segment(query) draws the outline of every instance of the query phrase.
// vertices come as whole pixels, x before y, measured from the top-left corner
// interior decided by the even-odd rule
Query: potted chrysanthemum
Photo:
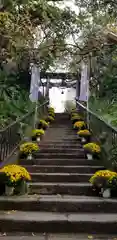
[[[91,142],[93,143],[88,143],[83,146],[87,156],[88,160],[92,160],[94,156],[95,157],[99,157],[100,152],[101,154],[101,149],[99,145],[96,143]]]
[[[54,113],[50,111],[49,110],[48,115],[53,117],[55,120],[55,113]]]
[[[76,129],[80,130],[85,128],[86,125],[84,121],[78,121],[74,123],[73,128]]]
[[[76,133],[80,136],[78,137],[81,137],[81,142],[84,143],[91,141],[90,140],[91,132],[87,129],[83,129],[85,130],[81,130]]]
[[[37,151],[39,150],[39,146],[35,143],[31,142],[27,142],[20,145],[20,157],[22,158],[27,157],[27,160],[32,160],[32,154]]]
[[[44,121],[46,120],[41,119],[39,122],[38,127],[38,129],[41,129],[46,130],[49,125],[48,122]]]
[[[48,112],[49,116],[53,116],[51,117],[55,118],[55,113],[54,108],[50,107],[49,109],[48,107]]]
[[[26,182],[31,180],[31,176],[30,175],[26,169],[18,165],[8,165],[4,167],[0,170],[0,175],[2,183],[5,185],[5,195],[10,196],[14,194],[15,188],[20,187],[20,189],[19,193],[21,194],[25,194],[27,189],[26,190],[26,185],[23,183],[27,183]],[[23,193],[22,190],[22,185],[23,187]],[[24,187],[25,185],[25,189]]]
[[[56,112],[55,111],[53,107],[49,107],[48,110],[48,111],[52,112]]]
[[[20,176],[18,181],[16,182],[15,186],[14,193],[18,194],[23,195],[27,193],[28,193],[28,188],[29,190],[28,185],[28,183],[31,179],[31,175],[29,173],[26,169],[27,168],[25,168],[21,166],[19,166],[19,173],[16,173]]]
[[[35,141],[40,142],[42,136],[44,135],[45,131],[42,129],[35,129],[33,130],[32,131],[32,141]]]
[[[45,121],[50,123],[54,121],[54,117],[50,115],[48,115],[46,119],[47,120]]]
[[[114,187],[116,187],[117,190],[117,173],[112,171],[106,170],[99,170],[101,171],[98,171],[90,178],[90,182],[92,185],[95,191],[96,189],[100,195],[101,194],[104,198],[107,198],[111,197],[111,188]],[[115,178],[115,186],[114,185],[113,181],[114,181]]]
[[[73,114],[71,118],[72,124],[73,124],[79,121],[82,121],[82,117],[78,114],[74,114],[74,116]]]

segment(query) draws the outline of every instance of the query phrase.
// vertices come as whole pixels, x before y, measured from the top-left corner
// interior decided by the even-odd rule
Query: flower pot
[[[22,196],[23,195],[27,193],[27,183],[24,181],[22,181],[20,185],[19,192]]]
[[[111,196],[111,190],[109,188],[105,189],[101,188],[103,189],[101,189],[103,198],[110,198]]]
[[[82,143],[86,143],[86,139],[83,137],[82,136],[81,141]]]
[[[87,159],[89,160],[93,160],[93,155],[88,153],[87,154]]]
[[[14,192],[14,187],[5,185],[5,195],[8,196],[12,196]]]
[[[39,135],[36,139],[37,143],[39,143],[41,139],[40,139]]]
[[[27,186],[27,182],[25,181],[21,181],[20,184],[17,185],[15,189],[16,194],[25,195],[27,192],[27,188],[28,190]]]
[[[32,154],[28,154],[27,159],[28,160],[32,160]]]
[[[20,151],[19,155],[19,159],[23,159],[27,158],[27,155],[25,153],[21,153]]]
[[[44,126],[43,124],[39,123],[38,125],[38,129],[41,129],[46,130],[48,126]]]
[[[33,136],[32,139],[32,141],[36,141],[36,136]]]

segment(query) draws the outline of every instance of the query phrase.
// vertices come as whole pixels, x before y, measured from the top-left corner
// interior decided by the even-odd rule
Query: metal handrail
[[[0,131],[0,161],[4,161],[8,159],[9,157],[15,150],[22,139],[21,132],[24,131],[23,134],[25,133],[26,127],[28,125],[32,126],[33,128],[34,120],[34,110],[26,114],[22,117],[17,120],[9,125],[5,128],[1,130]],[[42,104],[38,106],[38,115],[40,116],[46,113],[46,107],[49,101],[47,100]],[[25,124],[24,125],[24,129],[22,131],[21,123]]]
[[[4,128],[0,130],[0,134],[5,131],[10,127],[14,125],[16,123],[21,122],[32,113],[34,113],[34,109],[33,111],[26,113],[24,116],[13,122],[5,128]],[[46,105],[46,103],[47,105],[49,101],[48,100],[46,101],[42,104],[38,107],[40,108]]]
[[[100,117],[95,113],[88,109],[82,104],[77,100],[76,101],[76,102],[78,105],[89,113],[96,117],[96,118],[104,123],[110,128],[117,133],[117,128],[114,127],[110,124],[105,121],[105,120]]]
[[[94,141],[96,141],[100,143],[103,150],[102,153],[104,153],[102,158],[103,158],[105,162],[106,160],[106,164],[111,164],[108,162],[108,158],[109,160],[111,154],[111,150],[114,148],[117,148],[117,129],[113,127],[102,119],[96,114],[90,110],[82,104],[76,99],[76,106],[79,112],[83,115],[85,120],[87,123],[88,127],[92,133],[92,137]]]

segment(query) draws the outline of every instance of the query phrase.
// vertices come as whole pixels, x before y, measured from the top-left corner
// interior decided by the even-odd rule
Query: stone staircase
[[[55,121],[47,131],[45,136],[40,146],[40,151],[34,155],[36,156],[32,161],[23,159],[20,163],[28,169],[32,177],[32,181],[30,184],[30,195],[19,197],[0,197],[0,232],[9,232],[14,234],[16,232],[28,234],[29,233],[68,233],[72,233],[101,234],[117,234],[117,199],[105,199],[94,196],[96,193],[92,191],[91,184],[89,183],[89,179],[96,170],[104,168],[101,166],[101,161],[91,160],[87,160],[83,149],[81,143],[72,127],[67,114],[58,114]],[[82,238],[74,238],[76,239],[83,239]],[[73,237],[68,239],[74,239]]]

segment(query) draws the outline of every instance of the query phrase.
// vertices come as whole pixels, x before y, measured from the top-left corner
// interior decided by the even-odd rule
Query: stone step
[[[58,137],[52,136],[51,135],[47,138],[45,135],[44,140],[47,139],[45,140],[49,139],[51,142],[51,139],[55,139],[56,143],[58,141],[64,144],[64,142],[68,143],[67,142],[69,143],[73,143],[72,139],[73,141],[73,138],[69,139],[70,140],[66,142],[67,139],[67,136],[66,138],[60,137]],[[79,143],[81,143],[81,140],[76,140],[78,139],[74,140],[74,142]]]
[[[32,181],[34,182],[38,181],[36,182],[88,182],[92,175],[93,174],[85,174],[69,173],[31,173]]]
[[[80,195],[84,195],[91,196],[93,194],[92,185],[89,183],[75,183],[71,182],[67,183],[61,182],[33,182],[29,183],[29,193],[32,194],[43,194],[47,195],[56,194],[63,194]]]
[[[67,133],[68,132],[72,133],[73,134],[75,132],[73,127],[72,124],[68,125],[68,122],[66,126],[64,125],[57,125],[59,124],[50,125],[48,129],[47,130],[47,131],[55,133],[53,132],[56,130],[57,133],[62,132],[62,131]]]
[[[4,233],[0,235],[1,239],[2,240],[23,240],[21,239],[30,240],[72,240],[85,240],[89,239],[98,240],[115,240],[117,239],[117,235],[110,234],[106,235],[94,234],[89,235],[88,233],[86,234],[63,233],[45,233],[27,233],[20,232],[13,235],[13,233],[7,233],[7,236],[5,236],[5,233]],[[3,235],[3,239],[2,237]]]
[[[56,129],[51,132],[48,133],[52,136],[55,136],[56,138],[60,137],[61,139],[61,137],[66,138],[70,140],[71,138],[75,139],[79,138],[77,134],[75,132],[69,133],[71,132],[66,132],[59,130],[58,132]],[[55,131],[55,132],[54,133],[54,131]],[[49,136],[48,135],[48,137],[49,137]]]
[[[53,159],[49,159],[43,158],[42,159],[38,158],[40,159],[35,159],[31,160],[30,159],[30,164],[35,165],[33,164],[38,165],[53,165],[64,166],[62,165],[66,166],[64,165],[68,166],[77,165],[75,166],[83,165],[87,165],[88,163],[88,167],[91,166],[92,166],[92,160],[88,160],[83,158],[84,159],[55,159],[57,158]],[[20,164],[28,165],[29,164],[29,160],[28,162],[26,159],[21,159],[20,162]],[[97,160],[93,160],[93,165],[97,165],[101,163],[101,162]]]
[[[62,138],[61,136],[61,140],[69,142],[72,141],[70,142],[78,141],[79,140],[81,143],[81,139],[79,139],[76,137],[78,136],[70,137],[67,136]]]
[[[78,143],[75,144],[74,142],[74,144],[70,143],[71,144],[66,144],[62,143],[64,144],[58,143],[51,143],[53,144],[49,143],[51,144],[48,143],[40,142],[39,146],[40,144],[40,148],[45,148],[43,149],[48,148],[46,149],[53,148],[68,148],[66,149],[70,148],[74,148],[74,149],[82,147],[82,144]]]
[[[57,148],[53,147],[55,148],[48,148],[50,149],[46,148],[40,148],[39,152],[36,154],[41,153],[58,153],[56,154],[61,153],[67,153],[68,155],[68,153],[72,154],[70,153],[77,154],[75,153],[79,154],[83,153],[84,155],[84,149],[82,148],[61,148],[55,147]]]
[[[47,147],[45,146],[50,147],[51,146],[55,146],[60,147],[58,146],[72,147],[70,148],[75,147],[82,146],[80,139],[79,141],[73,141],[75,142],[69,141],[70,142],[66,141],[62,140],[64,141],[59,141],[51,142],[53,141],[46,142],[46,141],[42,139],[42,141],[38,144],[41,146]]]
[[[46,133],[52,134],[57,136],[55,137],[62,136],[64,135],[62,134],[67,135],[68,135],[69,138],[69,135],[75,136],[77,132],[78,131],[74,131],[71,129],[58,128],[54,127],[56,128],[49,128]]]
[[[46,158],[50,159],[55,158],[64,158],[73,159],[71,158],[77,159],[83,157],[85,158],[85,152],[83,151],[79,151],[76,153],[64,153],[62,152],[52,153],[38,152],[34,153],[34,157],[37,158]]]
[[[65,139],[55,140],[44,140],[43,143],[46,144],[62,144],[60,143],[65,144],[75,144],[73,143],[77,144],[82,141],[81,140],[80,138],[75,138],[73,139],[66,139],[66,141],[63,140]]]
[[[19,210],[24,211],[33,211],[62,212],[72,212],[85,213],[83,212],[92,213],[96,213],[94,212],[103,213],[117,213],[117,199],[105,199],[97,197],[78,196],[62,195],[31,195],[33,196],[29,195],[28,196],[24,196],[20,197],[19,196],[9,197],[0,197],[0,211],[4,210],[5,211]]]
[[[61,165],[63,166],[51,165],[39,165],[41,166],[35,165],[24,165],[24,167],[26,167],[29,172],[39,172],[54,173],[60,173],[58,172],[65,173],[94,173],[99,170],[102,169],[104,169],[104,167],[100,166],[73,166],[74,165],[69,166],[65,166]],[[30,163],[30,160],[27,161]]]
[[[59,127],[56,128],[56,125],[55,127],[53,126],[54,127],[49,127],[49,129],[47,131],[53,134],[56,134],[57,132],[57,136],[64,133],[64,134],[68,134],[69,137],[69,134],[75,136],[75,133],[77,133],[77,129],[76,131],[71,128],[66,128],[66,129],[62,127],[63,128]]]
[[[6,212],[0,212],[0,226],[1,232],[21,232],[23,228],[23,232],[27,233],[32,232],[36,233],[40,232],[41,233],[60,233],[74,233],[86,233],[93,234],[91,233],[100,234],[117,234],[117,214],[109,214],[93,213],[89,214],[83,213],[84,214],[72,213],[66,213],[68,214],[63,213],[43,212],[29,212],[17,211],[10,214]]]

